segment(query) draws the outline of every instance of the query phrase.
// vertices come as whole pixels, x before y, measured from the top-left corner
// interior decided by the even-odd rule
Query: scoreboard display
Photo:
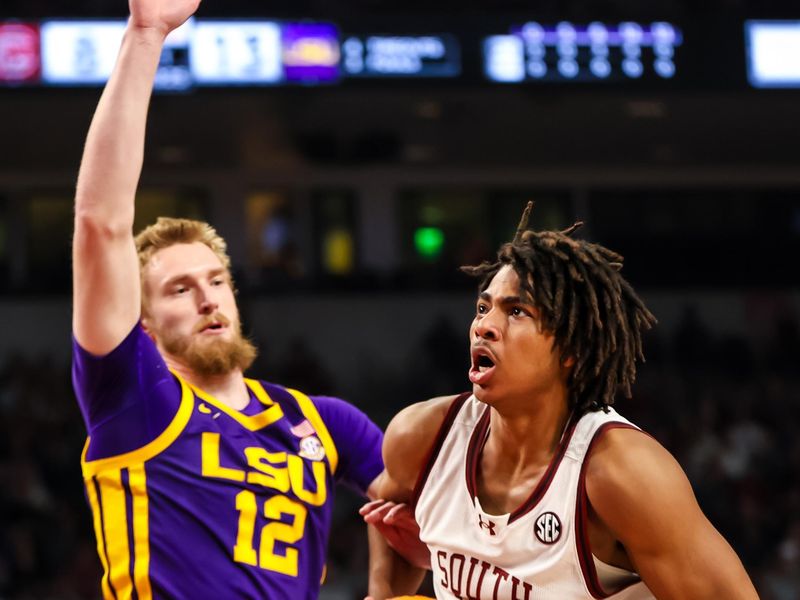
[[[673,78],[676,73],[675,52],[682,42],[682,32],[667,21],[644,24],[625,22],[613,25],[596,22],[581,24],[566,22],[551,24],[529,22],[512,28],[509,34],[487,36],[483,44],[484,73],[491,82],[516,83],[525,81],[574,82],[614,81],[659,78],[664,80]]]
[[[748,82],[754,87],[761,88],[800,88],[800,21],[746,21],[745,26]]]
[[[190,68],[194,82],[199,85],[261,85],[278,83],[282,80],[281,53],[281,33],[279,25],[272,22],[228,21],[202,21],[194,24],[189,44]]]
[[[456,36],[449,34],[427,34],[423,35],[351,35],[344,40],[342,46],[343,53],[342,70],[347,76],[356,77],[402,78],[415,77],[433,78],[437,77],[450,78],[459,76],[461,72],[460,48]]]
[[[451,85],[554,87],[565,86],[636,89],[800,88],[800,21],[723,21],[683,27],[671,22],[536,21],[495,18],[481,25],[455,14],[443,28],[440,20],[433,27],[418,20],[397,24],[398,31],[376,31],[327,21],[193,18],[167,36],[155,82],[156,91],[186,91],[201,87],[331,86],[398,81],[441,82]],[[125,19],[105,20],[50,19],[42,21],[0,20],[0,87],[67,87],[102,86],[111,73],[126,26]]]

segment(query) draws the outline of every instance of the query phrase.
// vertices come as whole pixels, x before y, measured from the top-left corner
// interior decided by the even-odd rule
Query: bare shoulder
[[[671,454],[657,441],[647,434],[637,429],[626,427],[622,428],[613,428],[605,432],[599,437],[587,459],[587,482],[592,481],[599,484],[624,484],[630,476],[639,479],[671,474],[674,468],[682,474],[680,466]]]
[[[435,398],[408,406],[395,416],[387,428],[384,439],[383,452],[385,466],[392,479],[407,489],[413,489],[424,462],[434,442],[435,438],[456,395],[449,395]]]
[[[687,477],[674,457],[653,438],[636,429],[616,428],[605,432],[586,459],[586,491],[591,508],[613,537],[620,542],[642,578],[657,598],[748,599],[757,598],[756,592],[735,552],[704,515],[697,502]],[[676,572],[684,576],[675,578]]]
[[[626,428],[615,428],[603,433],[587,458],[586,475],[586,488],[591,504],[612,530],[621,529],[620,534],[630,525],[629,521],[642,518],[643,513],[660,511],[676,502],[696,505],[691,487],[681,467],[672,455],[652,437],[638,430]]]

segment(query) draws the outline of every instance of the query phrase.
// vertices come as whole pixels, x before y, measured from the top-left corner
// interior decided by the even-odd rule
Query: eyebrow
[[[193,278],[193,276],[188,274],[179,274],[169,279],[163,283],[163,287],[169,287],[178,283],[186,281],[191,281]],[[207,272],[206,275],[209,278],[213,278],[226,273],[226,269],[219,267],[215,267]]]
[[[524,301],[520,296],[516,295],[514,296],[506,296],[498,298],[497,302],[503,305],[519,304],[528,305],[531,303]],[[493,297],[489,293],[484,291],[479,294],[479,299],[489,302],[493,302]]]

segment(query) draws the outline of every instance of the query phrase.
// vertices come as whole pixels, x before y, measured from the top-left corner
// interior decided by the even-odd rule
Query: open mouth
[[[472,383],[481,385],[486,383],[491,377],[495,369],[496,364],[494,359],[485,348],[474,348],[472,354],[472,362],[469,374],[469,378]]]
[[[209,333],[207,334],[219,333],[227,329],[228,323],[225,319],[213,318],[212,320],[208,320],[200,323],[196,329],[197,333]]]
[[[495,363],[488,356],[484,355],[480,355],[476,361],[476,365],[479,371],[484,372],[490,368],[495,366]]]

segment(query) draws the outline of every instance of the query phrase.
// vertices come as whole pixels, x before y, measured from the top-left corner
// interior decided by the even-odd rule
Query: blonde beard
[[[218,339],[204,340],[198,339],[193,336],[184,336],[156,333],[156,337],[160,342],[165,351],[177,358],[199,376],[204,377],[226,375],[235,370],[246,371],[253,363],[257,355],[257,349],[251,342],[242,336],[240,331],[235,331],[232,339]]]

